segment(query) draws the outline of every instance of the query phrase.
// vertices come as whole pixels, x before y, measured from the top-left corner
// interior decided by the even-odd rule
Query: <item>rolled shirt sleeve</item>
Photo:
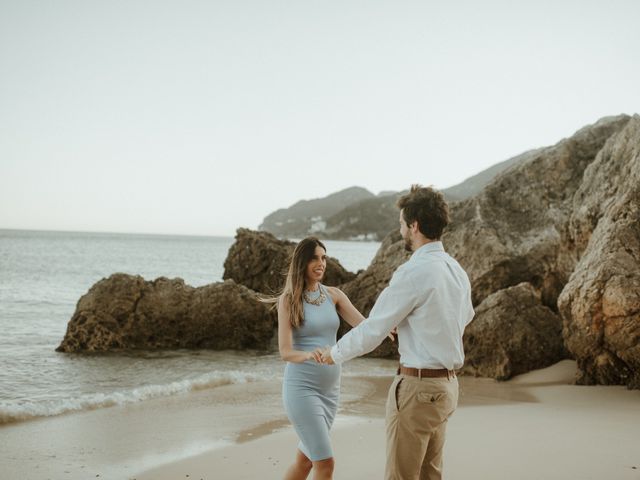
[[[409,315],[416,305],[418,291],[415,287],[408,271],[401,266],[394,274],[389,284],[379,296],[368,318],[343,336],[331,350],[331,356],[336,365],[370,352],[380,344],[393,328]]]

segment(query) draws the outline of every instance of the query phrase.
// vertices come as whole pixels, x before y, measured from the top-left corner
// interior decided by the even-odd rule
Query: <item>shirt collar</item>
[[[431,242],[424,245],[419,248],[413,252],[412,256],[421,256],[429,253],[438,252],[445,252],[443,245],[441,241],[434,241],[436,242]]]

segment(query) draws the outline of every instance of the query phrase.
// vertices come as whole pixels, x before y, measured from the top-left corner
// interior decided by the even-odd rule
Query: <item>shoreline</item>
[[[281,381],[259,381],[242,384],[234,384],[136,403],[32,420],[0,427],[0,439],[3,445],[2,471],[9,478],[41,480],[111,479],[166,480],[179,478],[226,479],[282,478],[295,453],[297,438],[281,406]],[[445,459],[445,475],[448,480],[476,479],[602,479],[640,480],[640,393],[621,386],[573,386],[576,364],[571,361],[563,361],[548,368],[524,374],[504,383],[485,378],[460,377],[460,406],[449,422]],[[347,375],[342,377],[341,403],[332,433],[337,479],[381,478],[384,467],[384,406],[392,375],[378,376]]]
[[[42,417],[0,425],[0,441],[3,445],[2,472],[9,478],[41,480],[79,480],[89,478],[112,479],[135,478],[135,473],[169,463],[235,445],[248,444],[286,429],[289,423],[281,403],[281,380],[271,380],[231,384],[164,397],[152,398],[140,402],[66,413],[49,417]],[[342,405],[357,415],[367,416],[376,403],[375,396],[389,377],[365,376],[343,376]]]

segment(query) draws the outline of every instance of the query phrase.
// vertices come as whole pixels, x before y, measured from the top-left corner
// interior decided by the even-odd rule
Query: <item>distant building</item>
[[[322,216],[311,217],[311,222],[312,222],[309,228],[309,232],[311,233],[324,232],[326,228],[326,221],[324,221]]]

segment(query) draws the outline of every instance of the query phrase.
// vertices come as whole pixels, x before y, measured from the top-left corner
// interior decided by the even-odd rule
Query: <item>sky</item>
[[[356,185],[375,192],[407,189],[412,182],[448,188],[492,165],[530,149],[553,144],[605,116],[640,112],[640,3],[634,0],[580,1],[337,1],[58,0],[54,1],[0,0],[0,228],[232,236],[238,227],[257,228],[266,215],[301,200],[316,198]]]

